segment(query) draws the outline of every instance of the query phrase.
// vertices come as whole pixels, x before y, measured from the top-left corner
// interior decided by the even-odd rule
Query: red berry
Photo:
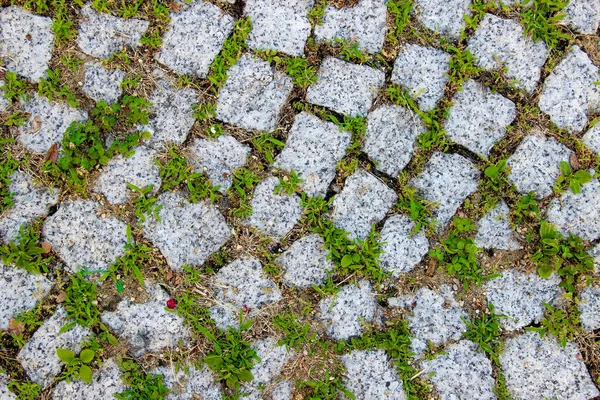
[[[174,299],[168,299],[166,303],[168,308],[171,309],[175,309],[177,305],[177,301]]]

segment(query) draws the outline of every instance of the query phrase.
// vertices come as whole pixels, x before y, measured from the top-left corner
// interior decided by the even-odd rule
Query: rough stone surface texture
[[[329,271],[333,270],[335,266],[332,261],[327,259],[329,253],[325,248],[325,241],[317,234],[311,234],[301,238],[295,242],[284,252],[277,258],[275,262],[283,267],[285,272],[283,278],[286,284],[300,288],[307,288],[313,285],[319,285],[325,281]]]
[[[150,372],[153,374],[159,374],[164,376],[164,383],[170,391],[167,397],[168,400],[183,400],[200,398],[204,400],[222,400],[222,392],[218,384],[216,375],[206,365],[201,369],[197,369],[192,365],[188,367],[188,373],[182,368],[176,371],[175,365],[167,365],[156,368]]]
[[[516,234],[510,225],[509,216],[510,209],[504,201],[500,201],[498,205],[484,216],[477,224],[477,233],[475,240],[477,246],[486,249],[493,249],[513,251],[523,248],[516,239]]]
[[[383,243],[381,247],[382,253],[379,258],[382,267],[386,272],[391,272],[394,277],[398,277],[400,274],[412,271],[416,266],[428,252],[429,248],[429,242],[423,231],[413,232],[415,227],[415,223],[407,217],[403,215],[394,215],[386,220],[385,224],[381,232],[380,242]]]
[[[55,386],[52,396],[52,400],[103,400],[112,398],[117,394],[124,392],[127,388],[121,379],[122,372],[115,359],[111,358],[104,362],[98,370],[93,372],[93,379],[91,383],[86,383],[80,380],[73,380],[69,383],[62,381]]]
[[[583,34],[587,34],[592,35],[596,33],[600,25],[600,3],[595,0],[571,0],[564,10],[565,15],[564,22],[565,23],[574,30]]]
[[[437,32],[454,40],[458,39],[461,32],[465,25],[465,23],[463,15],[471,16],[470,5],[472,0],[417,0],[415,3],[415,14],[417,18],[424,26],[433,31]]]
[[[281,372],[284,366],[295,354],[293,350],[287,350],[285,346],[277,346],[277,339],[267,338],[256,342],[252,345],[261,361],[255,365],[250,369],[255,379],[249,384],[250,400],[256,400],[263,399],[261,387],[268,387],[275,383]]]
[[[559,232],[566,236],[575,235],[584,240],[595,240],[600,238],[600,203],[600,184],[597,179],[593,179],[592,181],[586,184],[582,185],[581,193],[575,194],[569,189],[563,194],[561,198],[552,200],[547,211],[547,217],[548,221],[556,226]]]
[[[84,80],[82,90],[86,95],[96,102],[103,101],[107,103],[113,103],[117,101],[122,94],[121,85],[126,76],[125,72],[117,68],[109,70],[103,67],[100,63],[93,62],[89,62],[83,65],[85,69],[84,76]]]
[[[595,153],[600,155],[600,124],[596,124],[596,125],[589,129],[583,136],[582,141],[587,147]]]
[[[600,328],[600,288],[591,286],[583,289],[581,293],[580,300],[578,306],[580,313],[580,319],[583,329],[590,331]]]
[[[7,375],[0,373],[0,398],[4,399],[5,400],[17,400],[16,396],[13,392],[8,389],[8,384],[9,380]]]

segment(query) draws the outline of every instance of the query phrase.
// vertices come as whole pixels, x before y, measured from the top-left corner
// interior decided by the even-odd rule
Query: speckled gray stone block
[[[383,350],[361,351],[357,350],[340,357],[346,369],[344,374],[345,378],[346,389],[353,393],[357,399],[374,399],[397,400],[405,400],[406,396],[403,387],[402,381],[399,379],[397,370],[393,367],[389,358]]]
[[[291,78],[284,74],[275,70],[269,63],[249,54],[244,54],[239,58],[238,62],[229,69],[228,78],[219,92],[216,111],[217,117],[223,121],[243,128],[264,131],[270,131],[274,130],[281,110],[293,87]]]
[[[108,103],[113,103],[117,101],[122,94],[121,85],[126,76],[125,72],[119,69],[105,69],[100,63],[92,62],[88,62],[84,64],[84,78],[82,90],[87,96],[97,102],[102,100]]]
[[[520,329],[533,323],[539,323],[543,317],[545,310],[543,303],[554,304],[559,298],[562,292],[559,288],[560,278],[555,274],[546,279],[542,278],[535,272],[531,274],[522,273],[515,270],[502,271],[502,276],[492,279],[485,284],[488,302],[494,304],[495,314],[501,314],[507,317],[500,320],[504,329],[511,331]]]
[[[35,153],[45,154],[52,145],[56,143],[60,146],[64,133],[73,121],[82,122],[87,119],[87,113],[70,107],[66,104],[50,102],[47,98],[34,94],[30,99],[20,101],[24,111],[30,114],[29,118],[22,127],[17,128],[19,135],[18,140],[22,144],[29,150]]]
[[[176,365],[160,366],[150,372],[153,374],[163,375],[163,380],[165,385],[170,391],[166,398],[169,400],[186,400],[191,399],[214,400],[222,400],[222,393],[215,374],[205,365],[200,371],[192,365],[188,366],[188,374],[182,367],[176,372]]]
[[[557,179],[560,174],[560,161],[564,161],[569,162],[571,151],[552,137],[546,137],[539,132],[535,132],[524,139],[510,158],[508,159],[507,166],[512,169],[508,177],[509,181],[514,184],[518,192],[526,196],[531,190],[535,192],[536,198],[540,199],[552,194],[552,188]]]
[[[34,184],[31,177],[24,172],[16,171],[9,178],[11,183],[8,187],[8,191],[12,194],[13,205],[4,213],[0,217],[0,240],[5,242],[16,241],[21,226],[27,227],[32,222],[38,218],[46,215],[50,207],[58,204],[59,194],[57,189]]]
[[[62,202],[57,212],[46,219],[42,232],[43,239],[51,243],[53,250],[57,252],[66,264],[68,270],[75,272],[85,269],[94,271],[107,269],[116,259],[125,253],[124,247],[127,243],[127,225],[114,217],[99,212],[100,206],[96,201],[79,199]]]
[[[57,384],[54,389],[52,395],[52,400],[99,400],[112,399],[115,395],[125,391],[127,388],[124,384],[121,378],[122,373],[114,358],[111,358],[104,362],[102,366],[97,370],[93,372],[93,379],[91,383],[86,383],[80,380],[73,380],[69,383],[62,381]]]
[[[565,16],[563,22],[574,30],[584,34],[592,35],[596,33],[600,24],[600,3],[596,0],[571,0],[564,10]]]
[[[575,45],[561,62],[556,66],[551,74],[546,78],[539,102],[539,108],[550,116],[551,120],[560,128],[565,128],[572,132],[581,132],[588,121],[588,114],[600,111],[600,87],[594,83],[598,81],[598,68],[594,65],[585,52]]]
[[[387,12],[386,0],[361,0],[353,6],[339,8],[330,5],[325,8],[325,13],[322,19],[322,24],[315,25],[315,37],[317,41],[333,41],[338,38],[353,43],[357,43],[360,50],[370,54],[378,53],[382,50],[385,37]]]
[[[600,328],[600,288],[591,286],[583,289],[580,296],[578,306],[580,313],[580,319],[583,330],[592,331]]]
[[[53,378],[60,373],[64,364],[57,356],[56,351],[59,347],[71,350],[76,354],[80,353],[82,343],[88,340],[93,334],[91,330],[77,325],[65,332],[59,333],[63,326],[67,325],[71,320],[67,318],[67,313],[62,306],[59,306],[52,317],[45,321],[37,330],[17,355],[17,359],[27,374],[30,380],[40,385],[44,388],[48,386],[53,382]]]
[[[598,244],[588,251],[588,254],[593,258],[595,269],[595,271],[600,271],[600,244]]]
[[[378,320],[379,308],[376,300],[372,293],[371,285],[368,281],[364,280],[355,285],[350,284],[343,287],[335,296],[327,297],[319,302],[320,318],[325,325],[327,334],[334,339],[347,339],[354,336],[358,336],[362,334],[362,323],[369,323]]]
[[[8,110],[12,103],[6,98],[4,97],[5,93],[3,87],[5,82],[1,81],[0,82],[0,112],[4,112]]]
[[[575,235],[584,240],[594,240],[600,238],[600,184],[597,179],[593,179],[592,181],[582,186],[581,194],[575,194],[569,189],[564,193],[560,199],[554,199],[550,204],[547,211],[547,220],[556,226],[558,231],[566,236]]]
[[[279,194],[274,193],[275,188],[279,183],[279,179],[275,177],[269,177],[256,186],[253,197],[250,204],[254,213],[243,223],[253,226],[257,228],[266,234],[279,238],[287,234],[294,226],[300,218],[302,213],[301,200],[299,196],[295,194],[289,196],[283,192]]]
[[[2,373],[0,373],[0,398],[4,400],[17,400],[17,398],[15,394],[8,389],[8,386],[9,380],[8,376]]]
[[[307,17],[308,11],[314,5],[314,0],[247,0],[244,11],[252,20],[252,29],[248,36],[247,41],[249,47],[256,50],[273,50],[295,56],[302,56],[304,52],[304,46],[311,32],[311,24]]]
[[[254,365],[251,370],[254,380],[248,386],[250,394],[248,400],[261,400],[266,397],[261,396],[262,389],[271,386],[279,377],[284,366],[289,360],[293,358],[295,354],[293,350],[286,349],[286,346],[278,346],[275,338],[266,338],[253,343],[252,345],[261,361]]]
[[[447,73],[451,56],[447,53],[441,50],[430,47],[426,47],[413,44],[405,44],[400,50],[398,57],[395,62],[391,77],[391,81],[396,84],[401,85],[410,91],[411,96],[415,98],[420,108],[424,111],[428,111],[434,108],[437,103],[444,95],[444,87],[448,81],[448,77]]]
[[[456,143],[464,146],[476,153],[481,154],[487,157],[494,144],[505,136],[507,126],[516,118],[516,107],[514,103],[499,94],[493,92],[485,86],[473,80],[469,80],[463,84],[462,89],[453,98],[453,104],[450,109],[448,118],[444,124],[447,136]]]
[[[459,38],[460,33],[465,26],[464,15],[471,16],[470,5],[472,0],[416,0],[415,5],[414,12],[417,18],[424,26],[433,31],[438,32],[455,40]]]
[[[354,117],[359,116],[365,117],[384,82],[385,76],[383,72],[365,65],[354,64],[332,57],[326,57],[321,64],[316,82],[308,88],[306,98],[308,102],[329,108],[336,112]]]
[[[190,160],[194,166],[197,172],[206,172],[212,182],[213,186],[219,186],[222,193],[223,193],[232,186],[232,174],[234,170],[240,168],[246,164],[247,158],[251,150],[249,146],[239,143],[236,139],[229,135],[222,135],[215,139],[205,139],[197,138],[188,149],[192,154]]]
[[[584,135],[582,139],[583,143],[591,150],[596,153],[600,155],[600,124],[596,124],[596,125],[589,129]]]
[[[9,326],[9,320],[16,317],[20,313],[27,311],[35,307],[52,288],[52,283],[42,275],[32,274],[22,269],[17,268],[10,265],[4,265],[0,260],[0,287],[2,287],[2,291],[0,291],[0,330],[6,330]]]
[[[415,224],[411,219],[403,215],[394,215],[387,219],[381,233],[380,242],[383,243],[381,247],[382,253],[379,258],[382,267],[386,272],[391,272],[394,277],[398,277],[401,273],[405,273],[414,269],[428,251],[429,247],[429,241],[422,230],[412,235],[411,234]]]
[[[294,170],[304,180],[301,184],[301,189],[309,196],[315,196],[320,195],[324,197],[331,182],[335,176],[337,163],[342,159],[351,140],[351,133],[340,129],[333,122],[325,122],[311,114],[303,112],[295,117],[294,122],[289,132],[285,146],[275,160],[274,166],[286,170]]]
[[[421,363],[425,375],[430,380],[442,400],[468,399],[489,400],[496,400],[494,392],[495,381],[492,375],[492,366],[490,360],[478,349],[476,344],[468,340],[463,340],[451,346],[442,354],[431,360],[425,360]]]
[[[140,357],[149,352],[158,352],[164,349],[176,346],[180,340],[185,343],[190,337],[190,330],[184,323],[183,318],[174,313],[166,311],[166,302],[171,297],[157,284],[146,281],[146,292],[150,298],[144,303],[135,303],[128,296],[118,304],[116,310],[111,312],[104,312],[101,317],[102,322],[112,329],[117,336],[127,341],[131,352],[135,357]]]
[[[325,242],[318,234],[311,234],[299,239],[295,242],[274,261],[282,266],[285,272],[283,278],[287,285],[303,288],[312,287],[312,285],[319,285],[327,279],[327,272],[333,270],[335,266],[332,261],[327,259],[329,252],[324,248]]]
[[[195,75],[201,78],[205,78],[213,61],[221,49],[225,41],[233,29],[234,19],[215,5],[202,1],[196,1],[189,5],[182,5],[179,11],[170,13],[169,29],[163,36],[163,43],[160,51],[156,56],[157,60],[180,74]]]
[[[45,77],[52,54],[54,42],[54,35],[52,29],[52,22],[50,18],[32,14],[15,5],[0,10],[0,57],[7,69],[36,82]]]
[[[477,224],[477,233],[475,239],[476,245],[481,248],[488,249],[495,249],[513,251],[518,250],[522,247],[516,239],[516,234],[510,225],[509,219],[509,214],[510,210],[504,201],[500,201],[498,205],[484,216]]]
[[[568,342],[566,348],[562,348],[551,335],[547,335],[542,339],[537,332],[526,332],[525,334],[507,340],[504,346],[504,352],[500,354],[500,361],[506,380],[507,389],[514,400],[544,399],[548,398],[557,399],[588,400],[600,395],[591,378],[581,358],[580,352],[575,344]]]
[[[192,266],[200,266],[215,252],[219,250],[232,235],[232,230],[216,207],[201,201],[195,204],[190,202],[181,192],[164,192],[158,198],[157,203],[163,205],[158,214],[160,221],[153,217],[147,218],[143,225],[145,236],[158,247],[172,269],[178,271],[185,265]]]
[[[79,21],[79,31],[77,37],[77,44],[83,52],[97,58],[107,58],[124,47],[137,48],[140,44],[140,40],[147,29],[149,25],[148,21],[137,19],[125,19],[113,16],[107,13],[96,13],[89,4],[81,9],[81,17]]]
[[[426,165],[422,173],[411,181],[412,186],[418,190],[418,194],[428,201],[436,203],[437,206],[434,212],[434,217],[437,222],[438,229],[445,227],[461,205],[465,198],[477,190],[477,183],[480,173],[470,161],[457,154],[434,153]]]
[[[393,205],[397,198],[396,193],[373,175],[362,169],[359,169],[352,175],[346,179],[344,188],[340,194],[336,195],[333,201],[333,210],[331,214],[331,219],[335,226],[348,232],[351,239],[365,239],[369,234],[373,225],[382,220]]]
[[[367,116],[367,129],[363,149],[375,163],[378,170],[395,178],[409,162],[414,152],[414,144],[418,136],[426,131],[418,115],[402,107],[394,105],[381,105]]]

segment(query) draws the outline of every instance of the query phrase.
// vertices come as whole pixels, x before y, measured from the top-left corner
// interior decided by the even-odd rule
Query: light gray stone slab
[[[516,106],[512,101],[492,91],[482,84],[470,79],[462,85],[462,89],[453,98],[453,104],[450,109],[448,118],[444,124],[447,136],[456,143],[464,146],[475,153],[481,154],[487,157],[494,144],[506,135],[506,127],[516,118]]]
[[[354,64],[332,57],[326,57],[321,63],[316,82],[307,89],[306,101],[318,105],[326,107],[336,112],[353,117],[366,116],[385,80],[385,76],[383,72],[365,65]]]
[[[151,371],[152,374],[163,375],[163,381],[165,385],[170,391],[166,398],[169,400],[186,400],[190,399],[215,400],[221,400],[223,395],[220,386],[217,382],[217,376],[206,365],[201,369],[197,369],[192,365],[187,366],[188,372],[187,374],[182,366],[177,371],[175,364],[157,367]]]
[[[439,230],[445,227],[466,198],[477,190],[478,180],[480,173],[472,162],[457,154],[434,153],[425,166],[423,172],[411,181],[412,185],[424,199],[437,204],[434,215]]]
[[[540,78],[541,70],[547,58],[549,51],[543,40],[534,41],[532,37],[525,35],[523,27],[519,22],[509,19],[500,18],[487,13],[480,22],[476,31],[470,40],[467,49],[476,57],[476,65],[487,70],[506,68],[505,76],[518,81],[517,87],[523,88],[530,93],[535,89]]]
[[[374,399],[397,400],[406,400],[406,395],[404,391],[402,382],[399,378],[398,373],[392,364],[387,354],[382,350],[362,351],[356,350],[340,357],[346,369],[344,374],[345,378],[346,389],[353,393],[357,399]]]
[[[3,373],[0,373],[0,398],[4,400],[17,400],[17,398],[15,394],[8,389],[9,377]]]
[[[580,313],[580,319],[583,330],[592,331],[600,328],[600,288],[591,286],[583,288],[580,296],[578,306]]]
[[[400,274],[412,271],[422,259],[429,249],[429,241],[422,230],[412,235],[410,235],[416,224],[409,218],[403,215],[394,215],[387,219],[381,233],[380,240],[382,253],[379,258],[382,268],[387,272],[391,272],[394,277],[398,277]]]
[[[19,135],[18,139],[21,144],[34,153],[45,154],[52,145],[56,143],[60,146],[64,133],[73,122],[84,122],[87,118],[87,112],[72,108],[65,104],[51,102],[45,97],[34,94],[30,99],[21,101],[21,105],[24,111],[30,114],[29,118],[22,127],[17,128]]]
[[[219,186],[222,193],[231,187],[232,183],[233,171],[244,166],[251,151],[249,146],[239,143],[236,139],[229,135],[222,135],[215,139],[207,139],[197,138],[188,149],[193,155],[190,160],[195,168],[196,172],[206,172],[212,182],[213,186]]]
[[[511,168],[511,172],[508,176],[509,181],[514,184],[518,192],[525,196],[531,191],[535,192],[536,198],[540,199],[549,196],[552,192],[552,188],[560,174],[560,161],[569,162],[571,151],[552,137],[546,137],[539,132],[535,132],[525,138],[507,162],[507,166]]]
[[[122,94],[121,85],[126,76],[125,72],[119,69],[105,69],[100,63],[94,62],[88,62],[84,64],[84,78],[82,90],[87,96],[97,102],[102,100],[108,103],[113,103],[117,101]]]
[[[364,280],[356,284],[350,284],[343,287],[335,296],[327,297],[319,302],[320,318],[325,325],[327,334],[335,340],[352,338],[351,337],[362,335],[362,324],[377,321],[379,318],[379,307],[375,298],[372,293],[372,289],[371,285],[368,281]]]
[[[249,390],[249,400],[260,400],[264,399],[262,388],[268,388],[273,385],[280,376],[284,365],[295,356],[295,352],[285,346],[278,346],[275,338],[266,338],[256,342],[252,345],[261,361],[254,365],[251,372],[255,379],[246,386]]]
[[[115,311],[104,312],[100,319],[120,338],[126,340],[132,354],[136,357],[140,357],[147,353],[156,353],[168,348],[175,347],[179,341],[186,342],[190,337],[190,330],[184,323],[183,318],[172,312],[166,311],[166,304],[170,297],[158,284],[146,281],[145,286],[146,292],[149,297],[144,303],[134,303],[129,296],[119,302]]]
[[[395,178],[409,162],[414,152],[415,142],[420,134],[424,133],[426,129],[417,114],[397,105],[381,105],[368,115],[366,136],[363,146],[364,150],[375,163],[378,170]]]
[[[560,199],[554,199],[550,204],[547,211],[547,220],[556,226],[557,230],[565,236],[574,235],[579,237],[584,240],[595,240],[600,238],[600,196],[600,184],[597,179],[593,179],[592,181],[582,186],[581,194],[575,194],[569,189],[564,193]]]
[[[88,340],[93,334],[91,330],[77,325],[65,332],[59,333],[61,329],[71,321],[63,307],[59,305],[52,317],[45,321],[37,330],[30,339],[23,347],[18,354],[17,358],[30,380],[40,385],[45,388],[52,384],[55,378],[61,371],[64,364],[57,356],[56,349],[63,348],[71,350],[77,355],[81,350],[81,344]]]
[[[496,396],[494,392],[495,383],[492,373],[492,364],[482,352],[478,350],[476,344],[468,340],[463,340],[453,345],[432,360],[424,360],[421,364],[426,376],[433,385],[442,400],[467,399],[495,400]]]
[[[475,242],[478,247],[486,249],[494,249],[511,251],[515,251],[523,248],[516,239],[516,234],[510,225],[509,218],[510,209],[504,201],[500,201],[498,205],[484,216],[477,224],[478,231],[475,237]]]
[[[567,54],[563,60],[556,66],[551,74],[546,78],[539,101],[539,108],[550,116],[551,120],[560,128],[564,128],[571,132],[581,132],[588,121],[588,116],[592,113],[600,111],[600,87],[594,83],[598,81],[598,68],[594,65],[585,52],[584,53],[576,44]]]
[[[52,29],[52,22],[50,18],[30,13],[17,6],[11,6],[0,10],[0,57],[7,69],[27,78],[34,82],[38,82],[41,78],[45,78],[54,45],[54,35]]]
[[[289,132],[285,146],[275,160],[274,166],[288,171],[293,170],[304,180],[301,184],[301,189],[309,196],[325,196],[329,185],[335,176],[337,163],[342,159],[351,140],[351,133],[340,129],[333,122],[325,122],[310,113],[302,112],[295,117],[294,122]]]
[[[314,4],[314,0],[246,0],[244,11],[251,19],[252,29],[247,38],[247,43],[250,48],[257,50],[273,50],[295,56],[303,56],[305,44],[311,32],[311,24],[307,17],[308,12]]]
[[[1,81],[0,82],[0,112],[4,112],[8,110],[12,103],[8,99],[4,97],[5,93],[3,87],[5,82]]]
[[[412,44],[405,44],[400,50],[399,54],[395,62],[391,77],[392,82],[402,86],[409,90],[412,97],[415,98],[420,108],[424,111],[428,111],[434,108],[439,100],[443,97],[445,85],[448,81],[448,72],[451,55],[439,49]]]
[[[79,21],[79,31],[77,37],[77,44],[82,51],[87,54],[97,58],[108,58],[116,52],[120,50],[124,47],[137,48],[143,35],[149,26],[149,22],[141,19],[125,19],[113,16],[107,13],[96,13],[89,4],[81,8],[81,17]]]
[[[211,64],[221,49],[225,41],[233,29],[234,19],[215,5],[202,1],[196,1],[188,5],[183,4],[179,11],[170,13],[169,28],[163,36],[163,43],[160,51],[156,56],[156,60],[180,74],[196,75],[200,78],[206,78]]]
[[[588,254],[593,258],[595,269],[595,271],[600,271],[600,244],[598,244],[588,251]]]
[[[328,271],[334,270],[335,266],[332,261],[328,259],[329,251],[324,247],[326,242],[317,234],[311,234],[299,239],[295,242],[274,261],[283,267],[284,271],[283,278],[286,284],[300,288],[307,288],[313,285],[319,285],[327,279]]]
[[[84,200],[79,199],[62,202],[57,212],[46,219],[42,232],[42,238],[50,243],[52,247],[66,264],[67,269],[73,273],[85,269],[92,271],[108,269],[113,262],[125,252],[124,247],[127,243],[127,225],[119,220],[100,211],[100,206],[95,200]]]
[[[595,153],[600,155],[600,124],[596,124],[596,125],[589,129],[584,135],[582,139],[583,143],[591,150]]]
[[[291,78],[284,74],[275,70],[269,63],[249,54],[244,54],[239,58],[237,63],[228,70],[228,78],[224,85],[219,92],[216,111],[217,118],[225,122],[247,129],[263,131],[274,131],[282,108],[292,90],[293,85]]]
[[[71,380],[71,382],[61,381],[56,385],[52,393],[52,400],[99,400],[112,399],[117,394],[124,392],[127,388],[124,384],[121,377],[122,373],[114,358],[110,358],[102,364],[100,368],[93,372],[93,379],[91,383],[86,383],[80,380]]]
[[[461,32],[465,26],[464,15],[471,16],[470,5],[472,0],[415,0],[414,13],[419,21],[426,27],[431,30],[449,37],[453,40],[457,40]]]
[[[26,227],[38,218],[46,215],[50,207],[56,205],[59,199],[59,193],[57,189],[34,184],[33,180],[27,173],[16,171],[10,177],[10,184],[7,189],[12,195],[13,205],[4,213],[0,217],[0,241],[7,243],[12,241],[16,241],[21,227]]]
[[[331,214],[331,220],[335,226],[348,232],[351,239],[365,239],[369,234],[373,225],[382,220],[393,205],[397,198],[396,193],[373,175],[362,169],[358,169],[355,173],[346,179],[344,188],[340,194],[336,195],[333,201],[333,210]]]
[[[362,0],[350,7],[344,7],[340,8],[330,5],[325,8],[325,13],[322,19],[322,23],[315,26],[315,39],[320,42],[341,39],[353,43],[357,43],[360,50],[370,54],[378,53],[382,50],[385,37],[387,12],[386,0]]]
[[[571,0],[564,10],[565,16],[563,22],[574,30],[583,34],[587,34],[592,35],[596,33],[600,24],[600,3],[596,0]]]
[[[555,274],[546,279],[542,278],[535,272],[531,274],[522,273],[515,270],[502,271],[502,276],[488,281],[485,285],[488,302],[494,304],[495,314],[507,316],[499,321],[505,330],[512,331],[520,329],[533,323],[539,323],[543,317],[545,310],[543,303],[554,304],[560,297],[563,291],[558,287],[561,281],[559,276]]]
[[[253,226],[268,235],[279,238],[284,236],[289,233],[301,216],[302,212],[301,199],[297,194],[288,195],[283,192],[279,194],[274,193],[275,188],[279,183],[279,179],[275,177],[269,177],[258,184],[255,189],[253,197],[250,204],[254,213],[245,220],[244,224]]]
[[[180,192],[165,192],[158,196],[157,203],[163,205],[158,214],[159,220],[152,216],[143,223],[144,234],[161,252],[166,259],[169,266],[176,271],[181,270],[184,265],[193,266],[200,266],[215,252],[219,250],[232,235],[232,230],[216,207],[203,201],[193,204]]]
[[[562,348],[551,335],[547,335],[542,339],[537,332],[527,332],[522,335],[507,340],[504,346],[504,352],[500,354],[500,361],[505,378],[507,388],[513,399],[518,400],[543,399],[547,398],[560,399],[587,400],[600,395],[591,378],[581,358],[579,350],[575,344],[568,342],[566,348]]]

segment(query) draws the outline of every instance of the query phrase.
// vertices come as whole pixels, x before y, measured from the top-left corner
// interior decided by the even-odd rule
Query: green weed
[[[479,349],[483,350],[491,359],[496,365],[499,365],[499,352],[501,329],[500,319],[505,318],[504,315],[495,314],[493,303],[488,303],[488,312],[483,312],[478,314],[478,318],[469,321],[461,317],[463,321],[467,326],[467,330],[464,335],[465,337],[478,345]]]
[[[289,58],[284,61],[286,68],[286,72],[292,79],[294,85],[298,86],[303,89],[305,89],[309,86],[315,83],[317,79],[317,67],[310,65],[307,59],[299,57]]]
[[[289,196],[295,193],[300,193],[301,191],[300,185],[303,181],[299,175],[292,169],[289,174],[285,174],[279,178],[279,183],[275,186],[274,191],[275,194],[279,194],[282,192]]]
[[[19,111],[16,112],[8,116],[6,120],[4,121],[3,125],[8,126],[24,126],[27,120],[28,120],[28,116],[25,114]]]
[[[119,272],[126,276],[131,276],[135,277],[141,286],[145,286],[143,275],[140,268],[143,267],[145,261],[149,260],[152,249],[146,246],[140,245],[134,242],[130,226],[127,227],[127,233],[128,243],[124,246],[125,252],[123,255],[116,259],[107,272],[104,273],[100,280],[102,281],[111,276],[116,284],[117,292],[121,293],[123,290],[122,280],[118,279]]]
[[[323,17],[325,16],[325,9],[328,4],[328,0],[316,0],[313,6],[308,13],[308,17],[310,21],[313,28],[317,25],[322,25],[323,21]]]
[[[81,379],[83,382],[90,383],[92,382],[92,371],[90,365],[93,361],[96,354],[93,350],[89,349],[82,350],[77,357],[71,349],[58,348],[56,351],[58,358],[65,363],[65,370],[57,378],[57,380],[65,380],[69,383],[73,380],[77,380]]]
[[[224,134],[226,132],[225,131],[222,125],[218,123],[209,126],[205,131],[208,137],[215,139]]]
[[[323,379],[318,381],[309,381],[299,382],[299,387],[308,387],[312,389],[312,393],[308,396],[308,400],[335,400],[341,398],[340,396],[342,395],[349,399],[354,399],[356,398],[354,394],[345,388],[345,385],[341,376],[337,374],[331,374],[327,370]]]
[[[27,84],[25,80],[18,79],[17,74],[13,72],[7,71],[5,74],[6,81],[2,87],[3,93],[3,97],[7,99],[12,103],[20,100],[25,98],[27,90]]]
[[[143,45],[149,46],[150,48],[155,49],[159,48],[161,46],[162,42],[161,32],[157,30],[155,31],[145,33],[143,37],[141,38],[140,43]]]
[[[52,0],[52,4],[54,12],[54,16],[52,20],[52,29],[54,32],[56,41],[59,45],[66,42],[70,39],[76,37],[77,31],[74,27],[68,12],[67,0]],[[75,0],[68,2],[74,5],[83,6],[83,2],[80,0]]]
[[[538,207],[537,202],[535,198],[535,193],[532,191],[526,195],[519,198],[512,209],[511,213],[514,219],[519,225],[523,225],[530,221],[538,221],[540,217],[540,211]]]
[[[581,193],[582,185],[590,182],[593,178],[591,174],[584,170],[580,170],[573,172],[569,163],[565,161],[560,161],[560,171],[561,173],[557,179],[553,189],[555,193],[564,193],[567,187],[570,188],[573,193],[577,194]]]
[[[25,381],[27,382],[19,382],[10,380],[7,386],[9,390],[13,392],[17,396],[17,400],[33,400],[37,399],[42,390],[41,386],[33,382]]]
[[[6,144],[14,143],[14,139],[10,138],[5,139],[0,137],[0,154],[2,157],[0,161],[0,214],[13,205],[13,195],[9,189],[11,182],[10,178],[18,168],[20,163],[12,155],[6,148]]]
[[[389,0],[387,3],[388,14],[391,15],[394,20],[394,29],[389,31],[388,36],[392,39],[392,43],[398,42],[400,36],[404,31],[408,24],[409,24],[410,14],[414,7],[413,0]]]
[[[233,209],[232,210],[232,215],[239,218],[243,218],[252,215],[252,209],[250,205],[249,193],[260,180],[260,178],[247,168],[241,168],[233,172],[233,179],[232,186],[228,191],[230,198],[239,200],[239,206]]]
[[[273,317],[273,323],[275,327],[283,331],[284,337],[278,341],[277,345],[285,345],[291,349],[299,349],[304,345],[316,340],[316,335],[310,332],[310,327],[307,323],[301,324],[298,320],[298,316],[290,313],[281,313]]]
[[[192,105],[193,115],[194,118],[200,121],[207,120],[216,117],[216,104],[210,103],[203,103],[197,104]]]
[[[531,0],[525,1],[520,15],[520,19],[526,34],[531,35],[536,40],[543,40],[548,46],[551,49],[555,48],[560,40],[564,39],[568,40],[570,36],[563,32],[562,23],[562,19],[565,17],[564,10],[568,3],[556,0],[533,0],[531,8],[526,6]]]
[[[409,186],[406,182],[406,175],[401,175],[398,180],[399,184],[401,185],[398,194],[398,200],[395,207],[404,214],[410,217],[415,223],[411,233],[414,234],[418,232],[423,228],[435,230],[436,224],[433,214],[436,204],[428,201],[417,195],[417,190]]]
[[[351,62],[361,64],[366,62],[369,60],[369,56],[361,51],[358,43],[338,38],[334,39],[334,44],[339,50],[340,55],[342,59]]]
[[[135,213],[140,223],[145,222],[147,216],[154,217],[160,223],[159,211],[162,209],[162,205],[157,203],[158,199],[151,196],[153,189],[153,185],[150,185],[143,188],[140,188],[130,183],[127,183],[128,188],[138,193],[138,196],[135,201]]]
[[[48,77],[40,79],[38,86],[38,94],[48,98],[51,102],[55,99],[65,101],[72,107],[77,107],[79,103],[72,90],[60,80],[59,69],[48,69],[47,73]]]
[[[265,159],[269,164],[274,164],[274,153],[277,151],[282,149],[286,144],[277,139],[267,133],[261,135],[252,139],[252,143],[254,144],[255,148]]]
[[[35,274],[39,274],[43,272],[48,272],[48,265],[52,258],[44,256],[45,250],[39,243],[40,237],[39,230],[33,226],[21,226],[16,241],[12,241],[7,244],[0,246],[0,256],[5,264],[14,266]]]
[[[169,393],[169,389],[164,384],[162,375],[152,374],[145,373],[141,367],[134,360],[121,360],[120,367],[123,373],[121,378],[128,388],[128,389],[114,396],[120,400],[133,400],[144,399],[153,400],[166,399]]]
[[[543,303],[546,311],[539,327],[525,327],[526,330],[538,332],[542,338],[548,333],[556,337],[562,347],[565,347],[567,342],[572,340],[577,332],[577,328],[579,325],[579,313],[575,305],[568,310],[564,310],[552,307],[549,303]]]
[[[76,73],[79,66],[83,64],[85,61],[71,54],[66,54],[60,57],[61,62],[64,66],[68,68],[74,73]]]
[[[449,67],[449,75],[450,81],[459,86],[469,79],[478,76],[481,72],[483,70],[475,65],[475,58],[469,50],[461,50],[453,46],[448,46],[448,49],[452,54]]]

